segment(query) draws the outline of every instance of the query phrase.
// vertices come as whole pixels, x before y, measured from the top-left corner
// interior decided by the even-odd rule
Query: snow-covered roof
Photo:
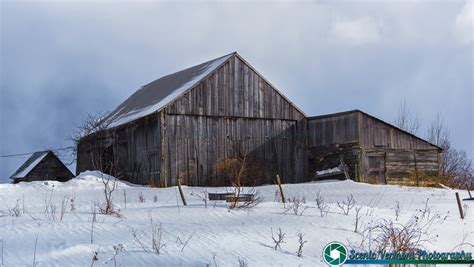
[[[26,162],[22,165],[20,167],[10,178],[13,179],[19,178],[23,178],[29,174],[48,154],[51,151],[41,151],[37,152],[34,152]]]
[[[139,90],[134,93],[105,118],[104,122],[108,128],[116,127],[140,118],[149,115],[162,109],[193,87],[228,60],[234,53],[232,53],[212,60],[186,69],[160,78],[146,85],[142,86]]]

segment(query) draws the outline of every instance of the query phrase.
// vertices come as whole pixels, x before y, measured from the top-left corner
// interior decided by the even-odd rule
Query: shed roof
[[[143,86],[129,97],[105,118],[104,121],[108,128],[116,127],[161,110],[188,90],[192,88],[227,61],[235,52],[200,64],[177,72],[160,78],[150,83]]]
[[[413,137],[417,139],[427,143],[437,148],[441,151],[443,150],[442,148],[424,139],[419,137],[416,135],[406,131],[396,126],[376,117],[369,114],[363,111],[357,109],[353,109],[355,110],[352,110],[341,112],[331,114],[327,114],[316,116],[308,117],[309,120],[314,119],[320,119],[334,117],[340,116],[353,113],[359,113],[365,116],[369,117],[386,125]]]
[[[26,162],[20,166],[10,178],[11,179],[24,178],[47,156],[50,151],[48,150],[49,151],[44,151],[34,152]]]

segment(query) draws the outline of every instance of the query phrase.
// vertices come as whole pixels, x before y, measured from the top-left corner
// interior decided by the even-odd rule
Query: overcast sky
[[[75,2],[1,2],[0,121],[0,155],[13,154],[72,145],[66,140],[86,112],[110,111],[142,85],[169,73],[236,51],[310,116],[353,109],[360,109],[392,123],[398,107],[403,100],[421,118],[424,124],[418,135],[425,136],[426,127],[439,111],[444,116],[456,148],[465,150],[473,158],[474,92],[473,64],[474,58],[473,30],[474,2],[470,1],[353,1],[315,1],[267,2],[256,4],[248,2],[195,2],[191,4],[167,2],[149,3]],[[26,158],[0,158],[0,182],[5,182]]]

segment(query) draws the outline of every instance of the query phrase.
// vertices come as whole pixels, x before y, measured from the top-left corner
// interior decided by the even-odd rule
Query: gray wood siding
[[[308,148],[315,147],[352,142],[358,142],[359,136],[358,121],[358,117],[357,113],[350,113],[339,116],[319,118],[316,119],[308,118]]]
[[[215,186],[229,185],[230,181],[223,180],[216,165],[220,160],[246,157],[246,165],[250,168],[254,165],[265,171],[259,173],[260,177],[252,177],[253,183],[258,184],[272,183],[276,174],[280,174],[285,182],[295,182],[302,181],[305,176],[304,169],[304,143],[300,137],[304,126],[293,120],[280,120],[245,118],[233,118],[202,116],[176,115],[166,115],[166,132],[165,139],[163,170],[169,173],[167,185],[176,185],[177,178],[182,178],[184,184],[196,186],[210,185]]]
[[[160,183],[161,157],[161,147],[160,120],[158,114],[156,113],[120,127],[102,131],[83,138],[78,146],[77,173],[87,170],[91,170],[100,169],[104,163],[113,162],[113,167],[112,174],[124,180],[139,184],[147,184],[152,181],[156,183]],[[107,168],[105,171],[110,172]]]
[[[57,157],[49,153],[36,167],[32,169],[28,175],[23,179],[16,179],[17,182],[22,181],[34,181],[51,180],[55,180],[63,182],[69,180],[74,177],[72,173],[64,165]]]
[[[180,98],[175,101],[165,109],[167,114],[181,114],[236,117],[244,117],[274,119],[284,119],[299,120],[304,118],[304,115],[296,108],[249,66],[239,58],[234,55],[229,61],[195,87],[188,91]]]
[[[417,138],[398,129],[359,112],[360,119],[359,120],[361,124],[360,141],[361,144],[364,148],[369,149],[379,147],[386,147],[392,149],[433,149],[437,148],[427,142]]]

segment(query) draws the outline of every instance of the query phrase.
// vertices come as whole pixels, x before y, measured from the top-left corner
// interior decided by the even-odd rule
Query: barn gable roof
[[[104,119],[107,128],[111,128],[119,126],[161,110],[162,109],[193,87],[217,69],[236,53],[235,52],[230,54],[217,58],[195,66],[185,69],[169,75],[164,76],[150,83],[143,86],[121,104]]]
[[[334,117],[340,116],[353,113],[359,113],[363,115],[386,125],[397,130],[406,134],[414,138],[424,142],[436,148],[441,151],[443,150],[442,148],[418,136],[404,130],[396,126],[376,117],[369,114],[363,111],[356,109],[352,110],[341,112],[331,114],[327,114],[318,116],[314,116],[307,118],[310,119],[320,119]]]
[[[26,162],[20,166],[10,178],[11,179],[24,178],[47,156],[50,151],[40,151],[38,152],[34,152]]]
[[[107,128],[113,128],[133,121],[159,111],[165,108],[189,90],[193,88],[216,71],[228,61],[231,57],[236,56],[241,60],[250,68],[254,71],[298,111],[304,116],[307,115],[293,103],[252,66],[236,52],[229,54],[186,69],[162,77],[152,82],[141,87],[122,103],[103,120]]]

